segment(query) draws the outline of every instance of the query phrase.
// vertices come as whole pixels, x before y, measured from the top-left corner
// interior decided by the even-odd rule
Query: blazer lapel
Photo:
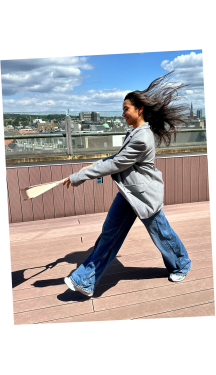
[[[144,128],[148,128],[150,127],[147,121],[146,123],[145,123],[137,128],[131,131],[132,132],[127,132],[122,146],[118,152],[117,151],[117,155],[126,145],[127,144],[128,144],[130,140],[136,132],[141,130],[142,127],[142,129]]]

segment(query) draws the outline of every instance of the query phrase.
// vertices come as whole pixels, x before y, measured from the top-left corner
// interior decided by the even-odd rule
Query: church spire
[[[193,118],[193,106],[191,101],[190,117],[192,120]]]

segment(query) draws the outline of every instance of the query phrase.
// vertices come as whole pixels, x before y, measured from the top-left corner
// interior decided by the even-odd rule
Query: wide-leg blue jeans
[[[108,266],[114,259],[122,245],[137,216],[130,205],[120,192],[118,192],[110,208],[102,228],[102,232],[95,243],[93,251],[87,259],[74,271],[70,277],[73,283],[84,291],[93,293],[95,288]],[[149,218],[141,220],[145,226],[151,238],[156,246],[160,251],[165,265],[169,273],[181,274],[186,275],[192,266],[186,250],[183,244],[177,235],[170,226],[162,210],[161,210]]]

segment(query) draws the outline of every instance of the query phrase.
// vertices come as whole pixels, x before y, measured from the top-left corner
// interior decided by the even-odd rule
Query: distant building
[[[91,120],[91,112],[80,112],[79,115],[79,119],[82,120]]]
[[[200,126],[202,129],[206,129],[206,119],[200,121]]]
[[[20,140],[14,139],[5,140],[5,151],[8,152],[15,152],[19,151],[24,148],[24,142],[26,142],[25,137],[26,134],[32,133],[36,133],[38,132],[31,130],[33,129],[27,129],[23,131],[14,130],[8,131],[5,134],[5,136],[16,136],[21,134],[24,136],[24,140]],[[31,142],[29,139],[27,142]]]
[[[197,129],[201,129],[200,120],[192,120],[192,121],[188,123],[188,129],[192,128]]]
[[[82,124],[89,124],[87,125],[93,124],[93,121],[88,119],[84,119],[86,120],[82,120]]]
[[[7,136],[11,136],[20,135],[20,132],[16,129],[5,129],[4,134],[5,138]]]
[[[80,112],[79,115],[79,119],[83,121],[83,120],[87,121],[98,122],[100,121],[100,113],[98,112],[94,112],[95,111],[91,112]]]
[[[190,117],[190,119],[193,120],[193,115],[194,117],[193,112],[193,106],[191,101]]]
[[[202,118],[203,117],[202,113],[202,109],[198,109],[197,112],[197,116],[198,118]]]
[[[50,123],[45,122],[39,123],[41,122],[37,123],[37,127],[39,131],[43,131],[51,129],[55,130],[54,129],[54,122],[52,119]]]
[[[99,122],[100,120],[100,113],[98,112],[92,112],[91,115],[91,120],[94,122]]]
[[[33,122],[33,123],[37,124],[38,123],[44,123],[46,122],[41,119],[37,118],[38,119],[34,119]]]
[[[106,131],[106,127],[105,127],[102,125],[90,125],[90,131],[97,132],[105,132]]]
[[[188,128],[200,129],[201,128],[200,123],[200,118],[199,120],[198,116],[194,116],[193,111],[193,106],[191,102],[190,114],[189,112],[187,127]]]
[[[81,131],[81,124],[74,123],[73,131],[75,132],[80,131]]]

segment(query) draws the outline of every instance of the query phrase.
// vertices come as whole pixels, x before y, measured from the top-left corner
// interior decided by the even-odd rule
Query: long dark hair
[[[176,139],[177,127],[180,124],[186,124],[188,119],[189,104],[181,104],[177,105],[173,103],[182,98],[180,97],[177,91],[189,85],[185,84],[176,84],[167,81],[174,72],[174,70],[154,80],[145,90],[141,91],[136,90],[127,94],[124,99],[125,100],[129,99],[132,105],[137,109],[142,106],[144,107],[143,112],[144,121],[148,122],[152,131],[155,135],[159,146],[163,140],[168,147],[171,141],[171,133],[174,133],[174,140]]]

